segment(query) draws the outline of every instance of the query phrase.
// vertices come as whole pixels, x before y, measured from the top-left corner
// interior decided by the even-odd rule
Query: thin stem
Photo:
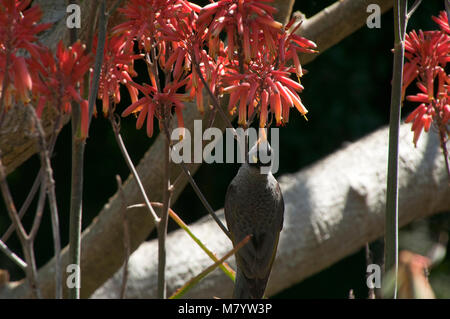
[[[121,289],[120,294],[120,299],[124,299],[126,294],[126,290],[128,278],[128,269],[129,257],[131,253],[130,244],[130,239],[128,221],[127,215],[126,198],[123,190],[122,181],[119,175],[116,175],[116,179],[118,187],[119,195],[122,201],[121,204],[121,208],[123,212],[122,217],[123,215],[123,231],[124,237],[123,239],[125,256],[123,268],[122,281]]]
[[[77,103],[72,102],[72,117],[71,121],[72,127],[72,158],[71,181],[71,193],[69,231],[69,264],[76,265],[79,272],[76,273],[77,276],[75,285],[69,289],[68,294],[69,299],[80,299],[81,273],[81,241],[82,219],[83,186],[84,168],[84,161],[85,139],[80,137],[81,120],[80,107]],[[77,40],[77,35],[76,28],[70,29],[70,40],[72,44]],[[89,99],[89,113],[93,109],[91,97]],[[98,83],[98,77],[94,77],[94,88]],[[87,120],[90,122],[91,112]],[[68,0],[72,3],[76,0]],[[104,0],[101,4],[104,5]]]
[[[30,283],[31,289],[35,297],[39,299],[42,299],[42,295],[38,284],[37,273],[37,268],[34,250],[34,240],[32,239],[27,239],[26,244],[27,248],[24,252],[28,267],[27,268],[31,278]]]
[[[144,201],[152,217],[156,228],[160,222],[160,218],[158,217],[151,204],[148,198],[142,183],[134,165],[128,153],[120,133],[120,126],[119,122],[114,120],[112,111],[110,117],[110,122],[113,128],[114,134],[118,145],[124,158],[127,165],[131,172],[134,177],[140,191],[144,199]]]
[[[45,175],[42,175],[41,185],[39,197],[35,215],[31,229],[29,235],[30,238],[35,239],[38,229],[39,229],[43,214],[46,196],[47,183]]]
[[[26,262],[24,261],[12,251],[8,248],[6,244],[1,240],[0,241],[0,250],[4,252],[5,254],[6,255],[23,270],[26,272],[27,266]]]
[[[35,267],[34,252],[29,250],[33,248],[32,241],[30,241],[28,236],[20,220],[6,179],[6,175],[4,167],[2,163],[1,156],[1,151],[0,153],[0,189],[2,193],[9,216],[16,230],[18,236],[21,243],[22,249],[25,256],[25,260],[27,265],[26,272],[27,277],[33,297],[39,298],[41,296],[38,285],[37,280],[37,273],[34,271]]]
[[[21,220],[31,204],[38,189],[41,184],[43,173],[43,169],[41,168],[39,172],[34,181],[30,191],[20,209],[18,213],[19,217],[20,221]],[[14,224],[12,223],[8,228],[1,238],[2,241],[6,242],[12,234],[14,232],[15,228]]]
[[[20,219],[22,219],[24,215],[27,211],[33,200],[35,195],[41,184],[43,173],[44,175],[44,169],[41,165],[41,167],[25,200],[20,209],[18,213]],[[51,157],[59,132],[61,128],[62,118],[61,113],[57,118],[55,122],[54,129],[49,145],[48,156]],[[6,242],[14,231],[15,229],[14,224],[11,224],[1,238],[2,241]]]
[[[89,96],[89,100],[88,105],[89,113],[88,120],[90,124],[90,122],[94,109],[95,104],[98,91],[100,77],[103,60],[105,43],[106,39],[107,17],[105,13],[106,8],[105,1],[106,0],[102,0],[100,5],[99,14],[99,31],[98,35],[97,48],[94,67],[93,79]]]
[[[246,244],[251,239],[251,235],[247,235],[240,243],[238,243],[235,247],[219,260],[204,270],[198,275],[187,282],[172,295],[169,299],[176,299],[181,297],[190,289],[195,285],[202,279],[207,275],[214,270],[220,265],[227,259],[234,254]]]
[[[166,260],[166,243],[168,220],[170,205],[172,190],[170,179],[170,143],[168,139],[165,139],[164,152],[164,181],[163,188],[164,186],[163,201],[163,207],[161,215],[161,221],[158,226],[158,297],[162,299],[166,299],[166,284],[165,280]],[[167,136],[169,134],[168,130],[168,126],[166,121],[167,117],[162,118],[164,132]]]
[[[373,264],[372,254],[371,253],[369,243],[367,242],[365,246],[365,253],[366,263],[366,267],[371,264]],[[368,290],[368,299],[376,299],[374,289],[373,287],[369,287]],[[366,280],[369,275],[370,274],[366,274]]]
[[[226,227],[217,216],[209,203],[205,197],[192,176],[192,175],[187,166],[184,162],[179,163],[184,173],[188,178],[188,180],[195,192],[198,197],[208,212],[224,233],[231,239],[231,235],[227,228]],[[166,137],[166,141],[170,144],[170,136],[167,130],[164,131]],[[178,176],[174,184],[174,186],[179,179],[179,177]]]
[[[394,31],[395,37],[392,87],[389,130],[389,147],[388,162],[387,185],[386,207],[385,230],[385,272],[393,271],[394,288],[393,297],[395,300],[397,296],[398,253],[398,165],[399,143],[399,132],[401,112],[401,96],[404,56],[404,42],[406,27],[406,0],[397,0],[394,4]]]
[[[207,248],[205,244],[194,234],[187,224],[185,224],[183,220],[170,208],[169,211],[169,215],[175,223],[177,223],[179,227],[183,229],[204,252],[215,262],[219,260],[215,254]],[[223,263],[223,264],[219,266],[224,273],[234,282],[235,280],[235,272],[227,263]],[[145,204],[134,204],[136,205],[131,205],[127,207],[127,209],[140,208],[145,207]],[[163,204],[159,202],[152,202],[153,207],[163,208]]]
[[[54,246],[55,260],[55,299],[62,299],[62,278],[61,247],[61,243],[59,225],[59,217],[56,198],[55,185],[49,154],[45,138],[45,133],[40,120],[36,114],[34,108],[29,108],[34,118],[38,134],[38,144],[40,148],[41,165],[44,169],[45,174],[42,178],[41,189],[41,197],[42,195],[42,190],[46,191],[48,196],[51,215],[52,233]],[[34,238],[33,228],[30,237]],[[41,202],[40,198],[39,202]]]
[[[197,184],[193,178],[189,170],[184,162],[181,162],[180,165],[182,167],[183,171],[188,178],[189,182],[193,188],[196,194],[199,198],[204,206],[215,221],[224,233],[231,239],[231,235],[226,227],[217,216],[205,197],[199,188]]]
[[[408,11],[406,19],[406,21],[408,21],[420,5],[422,1],[423,0],[415,0],[415,1],[411,7]]]
[[[70,214],[69,237],[69,264],[76,265],[80,271],[81,230],[82,226],[82,211],[83,189],[83,173],[85,141],[79,137],[79,132],[81,116],[79,105],[74,104],[72,107],[72,166],[71,175],[71,191]],[[80,291],[81,277],[78,277],[73,288],[69,288],[69,293],[68,295],[70,299],[80,299]],[[78,276],[80,276],[80,272],[77,272]]]
[[[219,260],[203,243],[198,237],[196,237],[188,226],[171,208],[169,211],[170,216],[180,227],[181,228],[187,232],[188,234],[201,249],[215,262],[218,262]],[[236,280],[235,279],[235,271],[232,269],[230,267],[227,263],[222,263],[224,264],[219,266],[227,276],[229,276],[232,281]]]

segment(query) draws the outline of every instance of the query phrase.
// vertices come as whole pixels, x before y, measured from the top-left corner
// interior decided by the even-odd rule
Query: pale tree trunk
[[[285,219],[277,255],[267,290],[267,295],[271,296],[320,271],[360,249],[366,244],[384,235],[384,228],[388,129],[383,128],[345,147],[313,165],[293,174],[285,175],[279,178],[285,202]],[[438,136],[433,132],[422,136],[417,148],[413,146],[410,125],[402,125],[400,138],[399,197],[400,226],[419,218],[450,210],[450,188]],[[182,229],[170,233],[167,242],[168,248],[167,281],[169,293],[174,291],[194,276],[213,263],[209,258],[190,238]],[[153,240],[144,244],[130,257],[127,298],[154,298],[156,294],[157,266],[157,242]],[[232,281],[217,268],[183,297],[194,298],[230,297],[232,290]],[[219,258],[231,249],[231,243],[211,218],[207,217],[191,225],[191,229]],[[118,273],[93,294],[93,298],[117,298],[121,285],[121,272]]]

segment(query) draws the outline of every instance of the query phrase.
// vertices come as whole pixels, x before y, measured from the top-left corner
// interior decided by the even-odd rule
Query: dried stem
[[[38,134],[38,144],[40,148],[41,165],[44,169],[45,174],[42,176],[41,193],[39,203],[44,202],[41,198],[45,190],[48,194],[50,210],[51,215],[52,233],[54,245],[55,261],[55,299],[62,299],[62,278],[61,245],[61,240],[59,227],[59,218],[53,173],[51,166],[49,154],[45,138],[45,133],[40,120],[37,116],[33,107],[29,108],[29,109],[34,119]],[[34,228],[34,224],[30,236],[33,240],[36,233],[33,233]],[[42,206],[40,214],[42,216]],[[37,232],[37,226],[34,232]],[[35,214],[38,215],[39,211]]]
[[[180,165],[182,167],[183,171],[188,178],[189,182],[193,188],[196,194],[199,198],[204,206],[215,221],[224,233],[231,239],[231,235],[226,227],[217,216],[205,197],[196,183],[192,176],[192,175],[184,162],[181,162]]]
[[[163,196],[163,208],[161,214],[161,221],[158,226],[157,233],[158,231],[158,297],[165,300],[167,297],[165,277],[166,263],[166,243],[168,220],[172,191],[172,187],[170,181],[170,140],[165,138],[164,153],[164,172],[163,187],[164,191]],[[164,118],[161,120],[164,132],[163,134],[169,135],[169,125],[170,117],[169,119],[170,114],[165,114]]]
[[[411,7],[408,11],[406,19],[407,22],[414,13],[420,5],[422,1],[423,0],[415,0],[415,1]]]
[[[41,180],[41,185],[39,197],[35,215],[33,222],[32,227],[29,234],[29,237],[34,240],[37,234],[38,229],[39,229],[43,214],[46,196],[47,184],[47,180],[45,175],[42,175]]]
[[[32,295],[34,297],[40,298],[41,294],[38,286],[36,265],[34,257],[33,246],[33,241],[28,239],[29,237],[26,232],[21,222],[18,214],[6,179],[6,175],[4,167],[1,158],[1,151],[0,153],[0,187],[5,203],[9,216],[15,228],[21,244],[27,266],[26,269],[26,273]]]
[[[12,251],[8,248],[6,244],[1,240],[0,241],[0,250],[2,251],[15,263],[23,270],[26,272],[27,265],[25,261],[24,261]]]
[[[137,172],[135,167],[128,153],[120,133],[120,118],[117,118],[117,122],[113,117],[113,113],[111,111],[109,119],[112,126],[117,143],[119,147],[127,165],[129,168],[135,179],[139,189],[144,199],[144,201],[152,217],[156,227],[157,227],[161,219],[157,215],[152,206],[148,198],[142,183]]]

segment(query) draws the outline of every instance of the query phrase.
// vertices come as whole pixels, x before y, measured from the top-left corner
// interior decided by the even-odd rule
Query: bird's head
[[[255,144],[250,150],[248,156],[248,162],[249,166],[260,169],[262,174],[266,174],[270,172],[272,164],[273,156],[273,152],[271,147],[267,140],[258,140]]]

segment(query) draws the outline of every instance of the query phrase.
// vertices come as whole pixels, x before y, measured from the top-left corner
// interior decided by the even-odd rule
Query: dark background
[[[298,171],[340,148],[343,143],[354,141],[389,123],[390,83],[392,68],[393,26],[393,15],[391,10],[382,16],[380,29],[362,28],[319,56],[305,67],[310,72],[301,80],[305,87],[302,98],[309,111],[307,123],[294,108],[291,112],[289,124],[280,130],[280,167],[277,176]],[[129,173],[119,151],[107,120],[101,117],[93,121],[86,147],[83,227],[87,227],[106,202],[116,191],[115,175],[119,173],[124,181]],[[350,288],[354,290],[356,298],[366,298],[365,273],[366,264],[364,249],[279,294],[274,298],[347,298]],[[66,125],[59,136],[52,162],[56,183],[63,247],[68,243],[71,158],[70,125]],[[194,177],[214,209],[222,208],[226,188],[238,169],[238,165],[204,164]],[[35,156],[8,177],[16,205],[20,206],[26,196],[39,168],[39,159]],[[155,139],[146,137],[145,130],[135,131],[135,118],[131,116],[121,120],[124,139],[133,160],[136,164]],[[205,215],[206,211],[189,184],[172,208],[189,224]],[[420,28],[424,30],[437,29],[437,25],[430,18],[444,8],[443,1],[424,1],[409,22],[408,31]],[[49,215],[46,211],[36,242],[36,255],[39,268],[52,257],[53,248]],[[310,17],[335,1],[296,1],[295,10],[299,10]],[[24,276],[4,255],[0,253],[0,268],[9,270],[13,280]],[[0,234],[4,232],[10,223],[3,204],[0,208]],[[450,259],[448,258],[430,274],[450,274]],[[19,241],[13,236],[8,242],[9,247],[20,252]],[[414,108],[406,103],[402,114],[407,114]],[[128,94],[124,92],[121,110],[126,106]],[[32,213],[24,218],[26,225],[31,223]],[[177,229],[174,224],[169,224],[169,230]]]

